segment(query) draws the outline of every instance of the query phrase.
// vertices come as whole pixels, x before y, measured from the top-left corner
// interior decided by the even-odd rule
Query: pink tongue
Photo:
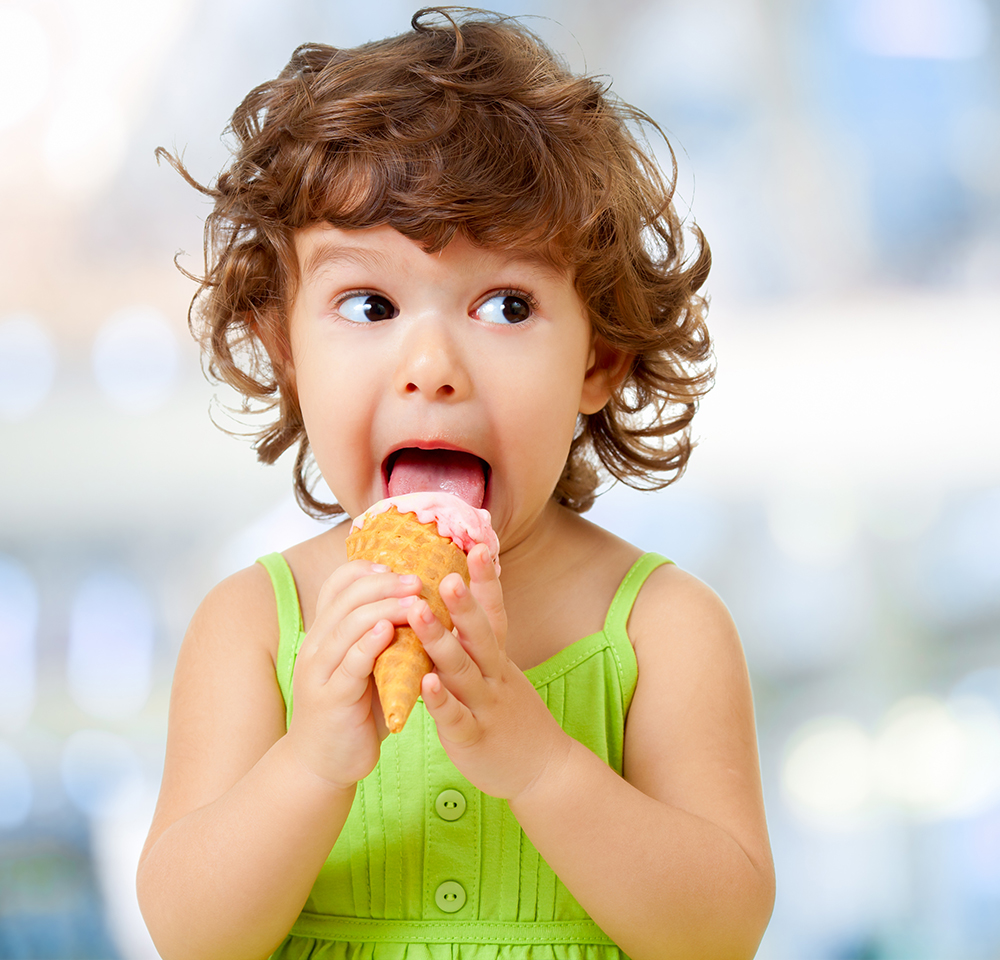
[[[388,484],[389,495],[393,497],[416,492],[442,491],[454,494],[474,507],[482,508],[485,492],[485,479],[481,460],[473,455],[456,451],[407,449],[398,456],[393,467]]]

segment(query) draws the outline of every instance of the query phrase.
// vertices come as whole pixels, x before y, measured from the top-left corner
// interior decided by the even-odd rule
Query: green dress
[[[433,720],[419,701],[402,732],[385,739],[376,769],[360,783],[348,820],[288,937],[272,957],[284,960],[523,960],[620,960],[624,955],[596,925],[536,851],[503,800],[481,793],[459,773],[440,745]],[[629,613],[645,578],[667,559],[650,553],[638,558],[614,596],[603,629],[574,643],[525,673],[565,731],[622,773],[624,724],[637,679],[637,663],[626,630]],[[278,680],[290,718],[293,664],[304,634],[295,582],[283,557],[276,553],[259,559],[271,576],[277,600],[280,635],[277,663]]]

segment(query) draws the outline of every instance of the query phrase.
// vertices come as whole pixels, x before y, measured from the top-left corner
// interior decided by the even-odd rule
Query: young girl
[[[447,632],[419,596],[420,581],[344,555],[348,521],[230,577],[210,593],[194,617],[177,662],[162,790],[137,877],[141,906],[163,958],[203,958],[732,958],[753,956],[772,909],[773,877],[762,803],[749,682],[737,634],[721,601],[695,578],[584,520],[602,470],[635,486],[663,486],[682,471],[689,453],[688,425],[711,374],[700,290],[710,258],[697,230],[695,254],[686,256],[670,189],[629,129],[645,117],[616,101],[595,80],[570,75],[531,35],[508,19],[450,9],[417,13],[410,33],[352,50],[304,45],[277,79],[252,91],[233,116],[236,158],[207,193],[215,200],[206,235],[207,272],[194,312],[213,373],[274,411],[257,447],[268,463],[297,443],[296,491],[313,514],[356,516],[393,488],[459,486],[490,512],[501,546],[499,578],[483,545],[469,553],[470,586],[449,575],[440,590],[456,627]],[[387,737],[372,679],[374,661],[403,623],[412,626],[435,664],[404,730]],[[338,502],[324,505],[314,493],[314,463]]]

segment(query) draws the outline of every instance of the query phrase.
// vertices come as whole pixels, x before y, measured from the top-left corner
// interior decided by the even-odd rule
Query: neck
[[[551,568],[554,556],[558,554],[566,521],[564,515],[568,512],[553,500],[549,500],[527,532],[501,551],[502,579],[505,590],[516,590],[526,579],[535,580]]]

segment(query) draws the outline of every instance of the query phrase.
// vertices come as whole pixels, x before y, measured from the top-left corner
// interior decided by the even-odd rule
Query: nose
[[[429,400],[458,400],[468,396],[471,388],[471,379],[459,344],[444,318],[416,320],[401,343],[401,354],[394,378],[394,387],[400,395],[420,395]]]

